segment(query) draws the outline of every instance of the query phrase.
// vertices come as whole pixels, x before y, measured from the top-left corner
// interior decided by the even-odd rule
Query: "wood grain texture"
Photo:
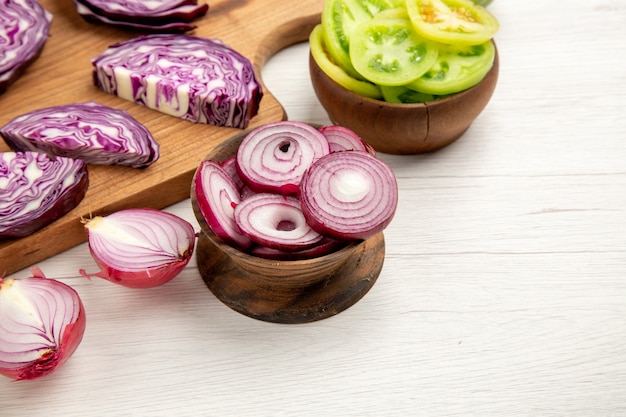
[[[134,104],[98,90],[92,83],[92,68],[90,59],[98,55],[113,43],[131,38],[139,33],[88,23],[77,14],[73,1],[42,0],[41,4],[54,15],[49,38],[40,57],[16,83],[0,96],[0,126],[14,117],[35,109],[62,104],[91,101],[126,110],[149,129],[160,144],[161,159],[147,169],[139,170],[122,167],[89,166],[90,185],[86,196],[79,206],[65,216],[40,231],[22,239],[0,242],[0,272],[11,273],[83,242],[87,238],[79,219],[93,215],[104,215],[124,208],[135,207],[163,208],[188,197],[191,177],[200,160],[217,144],[237,133],[238,129],[191,123]],[[298,1],[298,7],[282,7],[282,2],[258,0],[212,1],[207,15],[195,22],[199,27],[191,34],[220,39],[250,59],[260,77],[260,69],[268,58],[284,47],[307,39],[312,26],[318,21],[323,2],[316,0]],[[266,87],[259,114],[252,119],[250,127],[287,118],[284,110]],[[0,151],[8,150],[8,146],[1,142]]]
[[[87,331],[75,355],[56,373],[33,383],[14,383],[0,378],[0,415],[35,417],[168,417],[227,416],[260,417],[294,416],[389,417],[626,417],[626,167],[626,86],[623,59],[626,54],[626,3],[616,0],[547,0],[540,2],[496,0],[489,7],[499,20],[500,77],[492,100],[467,133],[452,145],[432,154],[406,157],[380,154],[397,173],[400,197],[397,215],[385,232],[385,264],[376,284],[358,303],[335,317],[303,325],[281,325],[253,320],[226,307],[207,290],[194,259],[179,277],[162,287],[139,292],[79,276],[78,268],[96,269],[84,243],[38,264],[46,274],[76,287],[87,308]],[[308,46],[302,43],[275,55],[263,68],[264,78],[291,119],[323,124],[329,121],[311,89],[308,71]],[[166,209],[195,223],[189,199]],[[26,277],[27,269],[12,275]]]

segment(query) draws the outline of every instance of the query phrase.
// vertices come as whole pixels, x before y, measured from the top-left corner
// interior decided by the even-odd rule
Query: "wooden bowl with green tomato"
[[[493,38],[499,27],[498,21],[486,8],[468,0],[388,0],[368,1],[326,0],[320,24],[310,34],[310,76],[315,93],[333,123],[349,128],[358,134],[377,151],[392,154],[418,154],[437,150],[451,144],[463,135],[488,104],[496,87],[499,69],[498,53]]]

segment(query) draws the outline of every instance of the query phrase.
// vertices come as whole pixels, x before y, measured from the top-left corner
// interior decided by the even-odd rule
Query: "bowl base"
[[[382,233],[359,244],[345,263],[331,275],[311,285],[298,288],[280,288],[263,285],[267,277],[261,277],[242,268],[203,233],[199,237],[196,250],[197,264],[204,282],[212,293],[223,303],[235,311],[255,319],[268,322],[290,324],[307,323],[331,317],[347,309],[361,299],[375,283],[382,269],[385,251],[384,238]]]

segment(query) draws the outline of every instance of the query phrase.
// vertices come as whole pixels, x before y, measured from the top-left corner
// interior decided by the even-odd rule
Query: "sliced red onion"
[[[233,157],[228,158],[221,163],[222,168],[227,172],[233,181],[235,185],[241,194],[242,190],[247,186],[245,184],[239,175],[236,165],[236,159],[233,155]]]
[[[310,259],[326,255],[346,246],[346,241],[339,241],[325,237],[313,247],[297,251],[287,251],[266,247],[268,246],[257,245],[253,246],[249,251],[251,255],[257,256],[263,258],[276,260],[287,261]]]
[[[52,15],[35,0],[0,0],[0,95],[24,73],[29,65],[38,58],[48,38]]]
[[[97,7],[93,6],[94,1],[74,0],[77,12],[85,20],[92,23],[102,23],[123,28],[143,30],[155,33],[169,33],[190,31],[196,27],[192,21],[204,15],[208,10],[208,4],[198,5],[184,5],[171,10],[164,10],[157,12],[149,12],[132,14],[131,12],[114,14],[115,13],[108,14]]]
[[[245,183],[256,192],[265,192],[285,194],[296,194],[298,190],[303,175],[313,162],[330,152],[330,146],[323,134],[310,125],[301,122],[289,121],[282,121],[264,125],[253,130],[244,138],[239,147],[236,155],[238,172]]]
[[[323,126],[318,130],[325,136],[329,143],[331,152],[351,150],[367,152],[375,155],[375,151],[373,147],[368,144],[352,130],[342,126],[336,125],[326,125],[328,126]]]
[[[57,157],[53,159],[42,153],[28,152],[0,152],[0,239],[24,237],[33,233],[74,209],[82,200],[88,187],[88,173],[86,164],[82,161],[69,158]]]
[[[244,234],[257,243],[267,247],[284,251],[296,251],[312,247],[321,241],[323,237],[312,229],[307,223],[301,209],[298,198],[268,193],[260,193],[247,198],[237,205],[234,213],[236,222]]]
[[[33,277],[22,279],[4,278],[0,277],[0,374],[15,380],[31,380],[48,375],[64,364],[73,354],[82,340],[86,326],[86,317],[83,304],[77,292],[69,286],[57,280],[46,278],[38,268],[33,268]]]
[[[93,76],[95,85],[106,92],[169,115],[193,122],[240,128],[246,128],[252,116],[256,116],[263,93],[261,84],[257,81],[252,63],[238,52],[217,40],[182,34],[153,34],[139,37],[113,45],[92,60],[94,71]]]
[[[398,194],[395,176],[389,166],[379,159],[369,153],[348,151],[332,153],[320,159],[310,167],[302,181],[300,197],[302,204],[302,210],[309,224],[320,234],[340,240],[351,240],[366,239],[382,231],[391,221],[397,208]]]
[[[236,207],[241,201],[240,192],[229,173],[216,161],[205,160],[200,165],[195,174],[193,181],[193,189],[200,212],[215,235],[228,244],[242,248],[248,248],[252,243],[248,237],[244,235],[235,221],[234,212]]]
[[[89,274],[82,269],[78,272],[88,278],[95,276],[131,288],[148,288],[162,285],[176,277],[188,263],[192,256],[196,235],[192,225],[185,220],[173,214],[164,211],[148,208],[137,208],[117,211],[107,216],[98,216],[84,222],[87,233],[89,249],[92,256],[101,270],[97,273]]]
[[[18,116],[0,128],[0,134],[13,150],[43,152],[51,156],[61,156],[79,159],[91,164],[120,165],[139,168],[147,167],[159,158],[159,145],[145,126],[140,123],[125,111],[92,102],[47,107]]]

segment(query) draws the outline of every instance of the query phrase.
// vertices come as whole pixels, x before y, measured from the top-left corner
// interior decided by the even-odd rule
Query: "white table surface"
[[[225,307],[204,287],[194,260],[173,282],[151,290],[131,290],[97,279],[89,281],[76,273],[81,268],[96,270],[85,243],[39,264],[47,275],[70,284],[81,294],[88,316],[87,332],[75,355],[56,373],[39,380],[20,383],[0,378],[0,416],[534,416],[601,417],[626,416],[626,64],[626,2],[619,0],[564,0],[525,1],[495,0],[490,9],[502,23],[497,39],[501,58],[500,80],[492,101],[461,140],[441,151],[423,156],[381,156],[396,171],[401,199],[395,219],[385,232],[387,255],[381,275],[371,291],[353,307],[329,319],[305,325],[281,325],[252,320]],[[263,72],[264,81],[284,105],[291,119],[325,124],[329,121],[316,99],[308,78],[306,43],[287,48],[270,60]],[[188,199],[167,209],[196,224]],[[27,269],[11,276],[29,276]]]

